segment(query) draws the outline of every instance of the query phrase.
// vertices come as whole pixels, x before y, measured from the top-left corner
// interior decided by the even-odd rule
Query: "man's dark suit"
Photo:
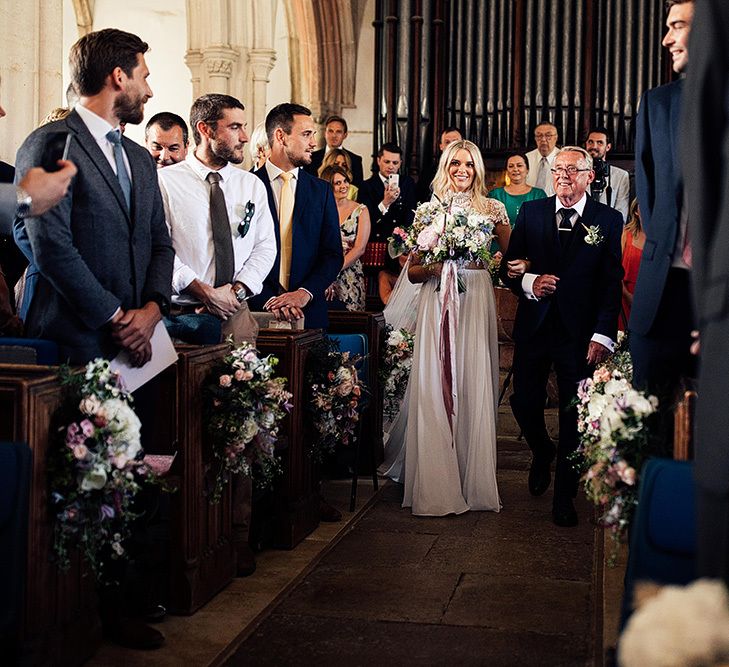
[[[20,179],[30,168],[39,164],[46,135],[51,132],[68,131],[73,135],[68,156],[79,169],[62,202],[42,216],[26,218],[25,224],[33,258],[40,274],[26,324],[28,336],[54,340],[58,343],[62,356],[74,363],[84,363],[96,357],[112,358],[119,350],[112,340],[108,323],[119,307],[125,310],[139,308],[152,300],[169,302],[174,254],[164,217],[155,164],[146,150],[129,139],[123,138],[123,146],[129,161],[133,186],[130,215],[119,182],[107,159],[77,112],[72,112],[68,117],[40,128],[29,136],[18,151],[16,180]]]
[[[363,183],[359,190],[358,201],[367,206],[370,215],[371,225],[370,241],[387,241],[396,226],[407,227],[412,223],[414,216],[414,211],[417,205],[416,185],[412,178],[406,175],[400,175],[399,179],[400,195],[383,216],[378,206],[383,200],[385,191],[383,182],[378,172]]]
[[[692,361],[689,353],[690,332],[694,327],[688,270],[671,267],[680,230],[680,215],[683,202],[683,188],[678,147],[680,113],[683,82],[679,80],[647,91],[643,94],[637,119],[635,175],[636,188],[642,223],[646,236],[629,322],[631,353],[634,365],[634,384],[658,395],[664,423],[663,433],[670,443],[670,417],[671,403],[682,376],[692,375]]]
[[[681,128],[684,181],[691,212],[689,227],[692,251],[692,281],[699,322],[701,355],[695,437],[695,478],[698,489],[697,506],[698,543],[698,576],[721,578],[729,585],[729,448],[726,441],[729,425],[727,398],[729,391],[729,356],[726,351],[729,334],[729,201],[729,114],[726,104],[729,92],[729,5],[723,0],[705,0],[696,5],[690,40],[690,65],[685,85],[685,103]]]
[[[587,375],[586,355],[591,337],[596,333],[615,341],[621,300],[621,249],[622,217],[616,211],[587,197],[582,219],[575,222],[568,242],[563,245],[558,237],[555,209],[556,196],[522,204],[502,265],[502,279],[520,297],[514,327],[515,352],[513,366],[514,392],[511,399],[512,410],[530,448],[538,457],[550,448],[544,418],[547,378],[553,362],[557,376],[560,408],[559,437],[554,492],[555,497],[574,497],[577,480],[567,456],[577,447],[577,425],[576,410],[571,404],[576,394],[577,382]],[[530,259],[529,273],[554,275],[560,278],[554,295],[537,300],[527,299],[522,288],[522,279],[507,278],[506,271],[508,260]],[[598,226],[604,240],[597,245],[587,245],[585,227]]]
[[[303,308],[306,328],[324,328],[328,327],[327,304],[324,294],[325,289],[333,282],[343,265],[342,239],[339,229],[338,214],[331,187],[328,183],[299,169],[295,197],[293,220],[292,253],[289,292],[303,287],[312,294],[314,298]],[[276,203],[265,165],[254,173],[262,180],[267,189],[269,205],[273,218],[278,252],[273,267],[264,281],[262,292],[250,300],[250,309],[260,311],[269,299],[282,293],[283,289],[279,282],[280,256],[280,227]]]
[[[362,157],[344,148],[339,148],[349,156],[352,167],[352,184],[359,187],[363,180],[363,174]],[[326,148],[322,148],[312,153],[312,160],[310,164],[305,167],[305,171],[314,176],[318,176],[318,171],[321,166],[326,153]]]

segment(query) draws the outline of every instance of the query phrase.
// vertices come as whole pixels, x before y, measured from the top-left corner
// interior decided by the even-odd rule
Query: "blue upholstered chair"
[[[651,459],[644,465],[641,477],[638,508],[631,528],[629,553],[625,579],[625,588],[621,624],[624,625],[632,611],[633,593],[636,582],[646,580],[661,584],[684,585],[695,579],[696,555],[696,532],[693,466],[691,462],[666,459]]]
[[[25,577],[29,492],[31,461],[31,453],[28,444],[0,441],[0,645],[3,651],[3,660],[8,658],[6,650],[12,653],[18,634]],[[12,657],[7,664],[13,664]]]
[[[349,352],[352,357],[360,356],[361,360],[357,365],[358,375],[367,389],[368,365],[368,340],[364,334],[329,334],[328,336],[331,340],[338,341],[340,352]],[[352,467],[353,473],[350,503],[350,512],[355,511],[358,479],[358,471],[360,454],[362,443],[362,414],[368,407],[368,400],[364,396],[360,403],[360,419],[358,423],[353,451],[353,463]],[[373,487],[376,492],[378,488],[377,470],[374,448],[370,442]]]
[[[26,338],[0,337],[0,363],[17,364],[55,365],[59,363],[59,351],[56,343],[49,340]]]

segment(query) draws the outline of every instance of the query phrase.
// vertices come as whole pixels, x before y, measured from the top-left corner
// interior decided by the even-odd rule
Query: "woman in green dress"
[[[489,196],[503,203],[505,207],[512,228],[513,228],[520,208],[523,202],[547,197],[545,190],[527,185],[526,178],[529,170],[527,156],[521,152],[513,152],[506,158],[505,169],[510,181],[508,185],[490,191]]]

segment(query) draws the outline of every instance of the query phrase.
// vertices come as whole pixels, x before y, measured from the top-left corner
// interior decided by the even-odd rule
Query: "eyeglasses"
[[[542,139],[548,139],[556,137],[558,135],[555,133],[535,133],[535,139],[539,140]]]
[[[551,168],[550,170],[553,175],[560,175],[565,174],[571,178],[575,177],[579,172],[592,171],[588,168],[578,168],[572,165],[565,167],[561,167]]]
[[[244,215],[242,220],[238,226],[238,233],[241,238],[245,237],[249,230],[250,226],[255,210],[255,205],[249,201],[246,205]]]

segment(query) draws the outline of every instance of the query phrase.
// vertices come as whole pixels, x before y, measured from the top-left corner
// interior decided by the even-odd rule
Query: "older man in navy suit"
[[[672,439],[672,409],[683,378],[695,376],[695,361],[690,352],[691,331],[696,327],[689,282],[690,250],[687,240],[687,233],[690,205],[684,198],[679,151],[679,124],[683,79],[644,92],[637,119],[635,174],[636,190],[646,239],[634,294],[629,325],[631,354],[634,366],[634,383],[659,397],[660,424],[659,441],[664,443],[665,454],[670,454]],[[684,73],[688,65],[688,41],[694,10],[694,0],[668,0],[667,32],[662,43],[670,50],[675,73]]]
[[[588,375],[588,367],[603,361],[614,347],[621,299],[621,245],[622,219],[619,213],[587,196],[586,191],[594,176],[591,156],[581,147],[565,147],[557,154],[552,168],[555,196],[527,203],[521,207],[501,269],[503,279],[520,298],[514,326],[515,351],[513,365],[514,392],[511,399],[513,413],[533,454],[528,487],[532,495],[543,495],[551,481],[550,465],[555,455],[555,448],[547,432],[544,419],[547,379],[553,364],[557,377],[559,396],[559,437],[553,499],[553,520],[558,526],[568,527],[578,524],[573,499],[577,490],[577,478],[569,457],[578,445],[576,409],[573,404],[578,381]]]
[[[267,310],[275,314],[278,319],[292,321],[303,317],[306,328],[324,328],[328,327],[327,304],[323,292],[335,279],[343,264],[342,244],[336,206],[331,188],[328,183],[305,172],[302,167],[310,163],[315,144],[315,127],[309,108],[285,102],[273,108],[266,117],[266,130],[271,148],[271,155],[262,168],[255,172],[266,187],[276,235],[277,255],[272,269],[264,281],[261,293],[250,301],[252,310]]]

